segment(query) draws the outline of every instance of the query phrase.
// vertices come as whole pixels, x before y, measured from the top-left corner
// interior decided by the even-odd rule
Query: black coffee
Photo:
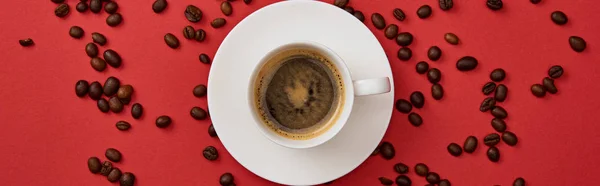
[[[210,161],[213,161],[217,159],[219,155],[218,156],[218,152],[216,148],[212,146],[207,146],[203,151],[203,155],[205,158],[206,159]]]
[[[461,146],[455,143],[450,143],[447,147],[448,152],[453,156],[457,157],[461,155],[462,154],[462,150]]]
[[[395,155],[395,149],[391,143],[387,142],[382,142],[382,144],[380,146],[380,153],[383,158],[387,160],[388,160],[392,159]]]
[[[476,137],[474,136],[470,136],[468,137],[467,137],[463,145],[464,151],[467,153],[471,153],[475,151],[478,145],[478,142]]]
[[[371,20],[373,24],[375,27],[376,28],[380,30],[386,27],[386,22],[382,15],[378,13],[373,13],[371,17]]]
[[[101,97],[103,92],[103,88],[102,86],[99,82],[95,81],[91,83],[89,87],[89,97],[94,100],[99,100]]]

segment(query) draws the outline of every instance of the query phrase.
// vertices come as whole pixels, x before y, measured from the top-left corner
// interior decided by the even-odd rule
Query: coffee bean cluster
[[[108,148],[105,152],[105,157],[110,161],[102,161],[97,157],[90,157],[87,162],[88,168],[91,173],[95,174],[99,174],[106,177],[108,181],[112,183],[119,182],[121,186],[133,186],[136,180],[134,174],[130,172],[123,172],[118,168],[112,165],[121,161],[122,157],[121,152],[116,149],[112,148]]]
[[[425,97],[423,93],[419,91],[414,91],[410,96],[410,102],[404,99],[398,99],[396,102],[396,110],[397,110],[402,113],[408,114],[408,120],[413,126],[418,127],[423,123],[423,119],[422,118],[419,114],[415,112],[410,112],[412,111],[412,107],[418,108],[419,109],[423,107],[425,103]]]
[[[399,186],[412,186],[412,180],[406,175],[409,171],[410,168],[404,163],[396,163],[393,168],[394,171],[399,174],[395,179],[395,181],[390,179],[386,177],[378,177],[379,182],[383,185],[389,186],[395,183]],[[430,185],[449,186],[452,184],[448,179],[442,179],[438,173],[429,170],[429,168],[426,164],[422,163],[418,163],[414,166],[414,170],[417,175],[424,178]]]
[[[533,95],[540,98],[544,97],[546,94],[546,92],[551,94],[555,94],[559,91],[558,90],[554,83],[554,80],[559,78],[563,75],[564,71],[563,67],[559,65],[555,65],[551,67],[550,68],[547,73],[549,77],[544,77],[541,82],[541,84],[536,83],[532,85],[530,89]]]

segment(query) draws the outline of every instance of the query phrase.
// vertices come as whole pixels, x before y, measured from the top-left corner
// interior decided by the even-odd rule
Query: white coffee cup
[[[390,92],[391,86],[389,77],[381,77],[369,79],[361,79],[357,80],[353,79],[348,68],[343,60],[333,51],[324,45],[310,41],[297,41],[276,47],[264,56],[257,65],[249,82],[249,101],[252,112],[257,124],[257,128],[261,131],[264,136],[275,143],[286,147],[299,149],[304,148],[311,148],[322,144],[333,138],[336,134],[340,132],[343,127],[346,123],[351,113],[355,97],[360,96],[366,96],[386,93]],[[344,89],[344,97],[342,98],[343,106],[333,123],[329,124],[331,127],[327,130],[319,135],[309,139],[304,139],[300,140],[287,138],[275,132],[266,125],[259,115],[254,103],[255,96],[254,92],[255,86],[255,81],[259,72],[263,67],[267,61],[276,55],[284,51],[298,48],[312,50],[318,52],[334,64],[338,71],[342,81]]]

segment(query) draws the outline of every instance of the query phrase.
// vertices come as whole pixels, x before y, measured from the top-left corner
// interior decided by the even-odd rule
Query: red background
[[[371,157],[355,170],[336,181],[331,185],[378,185],[378,176],[397,177],[391,167],[399,161],[412,166],[421,161],[456,185],[510,185],[516,177],[524,177],[530,185],[596,185],[599,172],[600,130],[596,117],[600,104],[599,98],[600,58],[596,46],[600,43],[598,3],[588,0],[544,0],[535,6],[527,0],[505,0],[504,9],[495,12],[488,9],[483,0],[455,0],[454,8],[446,12],[440,11],[436,0],[353,0],[350,5],[364,12],[367,18],[366,24],[380,41],[389,57],[395,80],[396,98],[408,98],[411,92],[418,90],[426,94],[425,108],[413,110],[424,117],[424,124],[419,128],[409,125],[406,115],[395,111],[384,140],[393,143],[397,153],[393,160],[387,161],[380,157]],[[161,14],[152,13],[150,0],[117,0],[125,22],[113,29],[105,24],[107,14],[77,13],[74,8],[78,0],[67,0],[72,12],[65,18],[58,18],[52,14],[56,5],[48,0],[33,1],[5,1],[0,8],[0,126],[0,179],[3,185],[110,185],[104,176],[90,174],[85,162],[91,155],[104,159],[104,150],[112,146],[124,153],[124,161],[114,164],[122,170],[135,173],[138,185],[217,185],[219,176],[225,172],[233,172],[237,185],[275,185],[247,171],[228,154],[217,138],[210,138],[206,133],[211,120],[195,121],[188,114],[193,106],[207,107],[207,98],[194,98],[191,88],[200,83],[206,84],[210,66],[198,62],[199,53],[206,53],[212,58],[222,40],[239,21],[252,12],[275,1],[255,0],[249,7],[239,0],[233,3],[234,10],[224,28],[214,29],[209,26],[210,20],[223,16],[219,10],[220,0],[170,0],[168,8]],[[508,110],[508,129],[518,135],[519,143],[515,148],[500,143],[501,159],[497,164],[487,160],[482,142],[473,154],[464,154],[457,158],[449,155],[445,147],[452,142],[462,144],[467,136],[474,135],[481,139],[493,130],[489,123],[493,116],[478,111],[479,104],[485,97],[480,93],[482,85],[488,81],[488,73],[495,68],[504,68],[509,76],[504,82],[509,88],[508,100],[500,104]],[[134,85],[135,91],[133,101],[143,104],[145,112],[141,120],[132,120],[128,106],[121,114],[99,112],[93,99],[75,97],[74,84],[79,79],[104,82],[108,76],[118,77],[122,83]],[[91,32],[102,32],[109,40],[101,50],[112,48],[124,58],[122,68],[109,68],[101,74],[93,70],[84,51],[85,44],[91,41]],[[400,62],[395,55],[399,48],[394,41],[385,39],[383,32],[375,29],[369,19],[372,12],[381,12],[389,23],[399,24],[400,30],[413,33],[415,40],[411,46],[413,57],[409,62]],[[415,73],[415,63],[426,59],[426,50],[435,44],[443,50],[442,59],[428,64],[441,70],[445,96],[441,101],[432,100],[426,76]],[[529,88],[533,83],[540,83],[551,65],[562,65],[567,72],[556,83],[560,93],[539,99],[531,95]],[[204,43],[184,40],[181,29],[187,25],[205,29],[208,35]],[[456,60],[465,55],[476,56],[481,64],[472,72],[458,72],[455,67]],[[203,9],[204,17],[199,23],[189,23],[182,14],[187,4],[193,4]],[[570,49],[567,38],[572,35],[582,36],[589,45],[583,53],[577,53]],[[208,145],[216,146],[221,155],[219,160],[211,163],[203,158],[201,152]],[[569,16],[569,23],[563,26],[554,25],[549,18],[553,10],[561,10]],[[169,32],[174,34],[181,40],[181,47],[173,51],[164,44],[163,35]],[[175,122],[166,130],[154,127],[154,119],[159,115],[170,115]],[[415,12],[424,3],[433,7],[433,15],[425,20],[418,19]],[[460,37],[462,43],[455,47],[444,42],[443,34],[451,31]],[[67,34],[72,25],[81,26],[87,34],[81,39],[73,39]],[[393,19],[391,11],[397,6],[408,14],[404,23]],[[114,124],[119,120],[129,121],[133,126],[129,132],[116,131]],[[19,46],[17,40],[32,37],[36,45],[26,48]],[[411,171],[408,175],[416,185],[424,185],[426,181]]]

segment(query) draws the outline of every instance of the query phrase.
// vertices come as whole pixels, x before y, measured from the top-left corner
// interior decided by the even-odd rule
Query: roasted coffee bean
[[[141,117],[143,113],[143,106],[141,104],[137,103],[133,104],[131,111],[132,116],[134,119],[138,119],[141,118]]]
[[[422,5],[422,6],[418,8],[417,12],[417,16],[422,19],[428,18],[431,15],[432,11],[431,7],[428,5]]]
[[[153,3],[152,8],[155,13],[160,13],[165,10],[168,4],[166,0],[157,0]]]
[[[362,22],[364,22],[365,18],[363,13],[360,11],[354,11],[353,15],[359,20]]]
[[[405,175],[399,175],[396,179],[395,181],[398,186],[411,186],[412,184],[412,180],[411,182],[410,178]]]
[[[495,91],[496,87],[496,84],[493,82],[489,82],[485,84],[482,89],[482,92],[484,95],[488,95]]]
[[[113,148],[108,148],[105,152],[105,154],[106,158],[113,162],[118,162],[120,161],[122,156],[120,152],[117,150]]]
[[[117,93],[120,86],[120,80],[112,76],[110,76],[105,82],[103,87],[103,91],[106,96],[111,96]]]
[[[228,186],[235,185],[234,182],[234,178],[232,174],[230,173],[225,173],[220,176],[219,182],[221,186]]]
[[[351,14],[355,13],[354,12],[354,8],[350,6],[346,6],[344,9],[345,11]]]
[[[108,176],[113,167],[112,168],[112,163],[108,161],[104,161],[102,164],[102,167],[100,171],[100,174],[104,176]]]
[[[126,173],[123,173],[119,181],[120,182],[120,186],[133,186],[135,183],[135,178],[134,174],[129,172],[124,172]]]
[[[120,86],[117,92],[117,98],[118,98],[125,104],[129,104],[132,95],[134,91],[133,87],[130,85],[123,85],[121,86]]]
[[[443,98],[444,94],[443,87],[439,84],[433,84],[431,88],[432,96],[435,100],[441,100]]]
[[[551,13],[551,19],[555,24],[559,25],[563,25],[567,23],[568,21],[568,17],[561,11],[555,11]]]
[[[393,11],[393,14],[395,18],[399,21],[404,21],[406,17],[405,13],[400,9],[399,8],[395,8]]]
[[[572,49],[577,52],[583,52],[585,49],[587,44],[586,43],[584,39],[578,36],[570,36],[569,39],[569,43]]]
[[[102,59],[97,57],[93,57],[92,59],[91,57],[90,63],[93,69],[99,72],[101,72],[106,69],[106,62]]]
[[[385,25],[386,27],[386,22],[382,15],[378,13],[373,13],[371,17],[371,20],[376,29],[380,29],[378,30],[384,29]]]
[[[487,0],[486,4],[488,8],[495,11],[498,10],[502,9],[503,5],[503,4],[502,0]]]
[[[195,37],[196,32],[194,28],[191,26],[185,26],[183,30],[183,34],[184,38],[189,39],[187,40],[194,39],[195,39],[196,35]],[[226,2],[228,1],[223,1]]]
[[[503,132],[505,131],[507,127],[505,121],[501,119],[495,118],[494,117],[491,121],[491,124],[495,131],[496,130],[498,132]]]
[[[93,42],[97,43],[98,45],[103,46],[105,45],[107,41],[104,35],[103,35],[99,33],[96,32],[92,33],[92,38]]]
[[[117,68],[121,66],[122,60],[119,54],[113,50],[112,49],[108,49],[104,51],[103,56],[105,61],[112,67]]]
[[[109,182],[113,182],[113,183],[119,180],[122,175],[121,171],[119,170],[121,169],[119,169],[115,167],[116,168],[113,168],[110,172],[107,177],[107,179]]]
[[[389,186],[393,185],[394,183],[394,181],[385,177],[379,177],[378,179],[382,185]]]
[[[509,131],[506,131],[502,133],[502,140],[503,142],[510,146],[514,146],[518,143],[518,139],[516,135],[513,133]]]
[[[494,97],[497,102],[502,102],[506,99],[508,92],[508,88],[503,84],[499,84],[496,88]]]
[[[559,65],[555,65],[551,67],[548,71],[548,76],[549,76],[554,79],[556,79],[562,76],[564,72],[563,68],[561,68],[563,67]]]
[[[456,64],[456,68],[460,71],[468,71],[472,70],[476,68],[478,64],[478,60],[475,58],[471,56],[464,56],[458,60]]]
[[[417,163],[414,168],[417,175],[424,177],[429,173],[428,165],[427,167],[425,164],[421,163]]]
[[[33,40],[30,38],[25,39],[19,40],[19,44],[24,47],[30,46],[34,44]]]
[[[491,110],[493,108],[494,108],[496,102],[493,97],[488,97],[484,99],[481,104],[479,109],[480,109],[481,112],[485,112]]]
[[[410,48],[406,47],[401,47],[398,51],[397,55],[398,57],[401,61],[405,61],[410,60],[410,59],[412,56],[412,52]]]
[[[66,0],[50,0],[54,3],[59,4],[64,2]]]
[[[203,109],[199,107],[193,107],[190,112],[190,114],[194,119],[198,120],[202,120],[206,119],[207,115],[206,111]]]
[[[448,152],[453,156],[457,157],[461,155],[462,153],[462,149],[459,144],[454,143],[450,143],[447,147]],[[439,179],[438,180],[439,182]]]
[[[500,141],[500,135],[499,135],[495,133],[491,133],[491,134],[486,135],[483,140],[484,144],[487,146],[493,146],[497,145]]]
[[[533,4],[537,4],[541,2],[541,0],[531,0],[529,1]]]
[[[398,163],[394,165],[394,171],[400,174],[404,174],[408,173],[409,169],[409,168],[406,164],[400,163]]]
[[[478,145],[478,141],[476,137],[474,136],[468,136],[465,141],[463,145],[464,152],[469,153],[473,153],[476,149]]]
[[[177,37],[170,33],[168,33],[164,36],[164,40],[165,42],[170,48],[174,49],[178,48],[180,44],[178,39],[177,38]]]
[[[501,119],[507,118],[508,114],[505,109],[499,106],[495,106],[491,111],[491,114],[495,117]]]
[[[211,60],[207,54],[202,53],[202,54],[199,55],[199,59],[201,63],[206,64],[210,64],[211,62]]]
[[[451,0],[439,0],[439,5],[440,9],[445,10],[443,11],[450,10],[453,6],[453,1]]]
[[[451,184],[449,180],[445,179],[443,179],[443,181],[442,179],[438,185],[439,186],[451,186]]]
[[[64,3],[60,4],[56,7],[54,12],[57,17],[62,17],[60,18],[67,16],[70,10],[70,8],[68,4]]]
[[[398,32],[398,26],[394,24],[392,24],[388,25],[385,29],[384,34],[387,39],[393,39],[397,36]]]
[[[112,97],[108,100],[109,106],[111,111],[115,113],[120,113],[124,108],[123,103],[116,97]]]
[[[343,9],[348,4],[349,0],[335,0],[333,4],[338,7]]]
[[[441,80],[442,76],[441,71],[439,69],[435,68],[431,68],[427,73],[427,77],[430,83],[435,84],[439,82]]]
[[[495,82],[499,82],[505,79],[506,75],[505,71],[503,69],[499,68],[495,69],[490,73],[490,79]]]
[[[88,43],[85,48],[85,51],[88,56],[94,58],[92,57],[96,57],[98,54],[99,53],[98,48],[94,43]]]
[[[519,177],[518,178],[514,180],[513,185],[514,186],[525,186],[525,180],[523,178]]]
[[[206,36],[206,32],[202,29],[198,29],[198,31],[197,29],[195,33],[195,37],[194,39],[199,42],[201,42],[205,40]]]
[[[429,172],[426,177],[426,181],[431,184],[438,184],[440,181],[440,177],[437,173],[433,172]]]
[[[102,165],[100,161],[97,157],[90,157],[87,162],[89,171],[94,174],[96,174],[100,172],[102,168]]]
[[[100,0],[91,0],[90,3],[89,7],[91,12],[95,13],[99,13],[102,9],[102,1]]]
[[[396,102],[396,108],[399,112],[407,114],[412,110],[412,106],[410,102],[404,99],[398,99]]]
[[[99,98],[97,102],[97,106],[100,111],[104,113],[107,113],[110,109],[109,102],[104,98]]]
[[[102,85],[99,82],[95,81],[91,83],[89,89],[89,97],[94,100],[99,100],[101,97],[103,93],[103,89]]]
[[[89,88],[89,83],[85,80],[81,80],[77,81],[75,88],[76,95],[79,97],[83,97],[88,94]]]
[[[205,85],[201,84],[197,85],[193,90],[193,95],[196,97],[204,97],[206,95],[207,91],[207,87]]]
[[[380,153],[383,158],[387,160],[388,160],[392,159],[395,155],[395,150],[392,144],[388,142],[383,142],[380,147]]]
[[[202,19],[203,15],[202,11],[197,7],[193,5],[188,5],[186,8],[186,10],[184,12],[186,19],[191,22],[198,22]]]
[[[217,137],[218,136],[214,128],[213,124],[211,124],[208,129],[208,132],[209,136],[213,137]]]
[[[130,129],[131,128],[131,124],[125,121],[118,121],[116,124],[116,128],[121,131],[126,131]]]
[[[408,46],[412,43],[413,39],[413,35],[411,33],[407,32],[400,32],[396,38],[396,43],[400,46]]]
[[[216,160],[218,157],[218,152],[216,148],[212,146],[207,146],[203,151],[203,155],[207,160],[212,161]]]
[[[218,28],[222,27],[226,24],[226,20],[223,18],[217,18],[215,19],[210,23],[213,28]]]
[[[112,14],[116,13],[119,7],[117,3],[113,1],[110,1],[104,5],[104,9],[106,13],[111,14]]]
[[[80,2],[76,4],[76,10],[81,13],[85,12],[88,8],[88,7],[87,3],[83,2]]]
[[[555,85],[554,84],[554,80],[548,77],[545,77],[542,82],[542,83],[544,87],[544,88],[548,93],[553,94],[557,93],[558,90],[557,89]]]
[[[69,31],[69,35],[74,38],[78,39],[82,38],[84,34],[84,30],[81,27],[77,26],[72,26]]]
[[[546,92],[546,91],[543,85],[537,84],[533,84],[535,85],[532,85],[530,89],[531,89],[532,94],[537,97],[541,97],[540,98],[545,96]]]
[[[170,125],[172,121],[170,117],[168,116],[162,115],[164,116],[160,116],[157,118],[155,123],[157,127],[161,128],[165,128],[169,126]]]
[[[436,46],[433,46],[429,48],[427,55],[429,59],[433,61],[436,61],[441,58],[442,52],[440,48]]]
[[[408,115],[408,119],[409,121],[412,125],[417,127],[421,125],[423,121],[422,120],[421,116],[418,114],[413,112]]]
[[[417,73],[422,74],[426,73],[429,69],[429,66],[427,62],[423,61],[416,63],[416,69]]]
[[[247,5],[251,3],[253,1],[251,0],[243,0],[243,2]]]
[[[123,19],[121,15],[122,14],[116,13],[113,14],[109,15],[106,20],[107,25],[112,26],[110,27],[115,27],[119,25],[119,23],[120,25]]]
[[[458,36],[457,36],[453,33],[446,33],[444,36],[445,41],[450,44],[453,45],[457,45],[459,44],[459,40]]]
[[[232,13],[232,9],[233,9],[231,5],[228,1],[223,1],[220,6],[220,9],[223,14],[227,16],[231,15]]]
[[[414,107],[418,108],[422,108],[424,105],[424,103],[425,99],[423,93],[419,91],[414,91],[410,96],[410,101]]]
[[[498,162],[500,158],[500,154],[499,149],[494,146],[491,146],[487,151],[487,156],[490,161],[494,162]]]

